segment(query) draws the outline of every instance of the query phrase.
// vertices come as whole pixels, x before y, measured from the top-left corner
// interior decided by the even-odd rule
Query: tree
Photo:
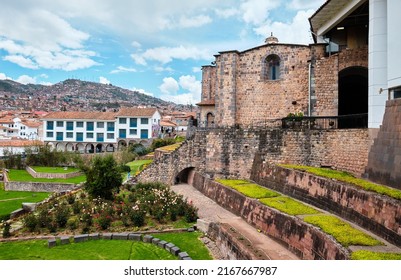
[[[110,200],[113,196],[113,192],[118,190],[122,183],[122,177],[119,171],[118,166],[112,155],[108,155],[103,157],[99,156],[94,157],[92,161],[90,166],[82,167],[83,170],[86,176],[86,180],[85,187],[88,193],[93,197],[99,197]]]

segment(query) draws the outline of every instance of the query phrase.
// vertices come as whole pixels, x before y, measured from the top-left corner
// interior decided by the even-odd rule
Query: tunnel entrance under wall
[[[185,184],[193,185],[193,181],[195,173],[195,168],[193,167],[188,167],[179,172],[175,177],[174,182],[174,184],[187,183]]]

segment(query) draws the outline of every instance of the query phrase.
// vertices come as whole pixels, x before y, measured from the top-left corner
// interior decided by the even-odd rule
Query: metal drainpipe
[[[308,116],[311,116],[311,63],[308,63]]]

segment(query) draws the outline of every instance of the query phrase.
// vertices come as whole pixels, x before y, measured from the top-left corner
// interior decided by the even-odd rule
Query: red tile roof
[[[140,108],[134,107],[130,108],[126,107],[122,107],[117,114],[117,116],[122,117],[132,117],[139,116],[150,117],[158,110],[155,108]]]

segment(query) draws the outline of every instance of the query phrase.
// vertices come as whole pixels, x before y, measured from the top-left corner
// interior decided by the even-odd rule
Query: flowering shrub
[[[52,233],[57,231],[66,229],[73,230],[79,230],[83,233],[87,233],[99,230],[105,230],[111,228],[121,230],[122,227],[130,227],[157,226],[158,223],[166,224],[177,220],[182,219],[190,223],[195,222],[197,218],[197,208],[185,200],[182,195],[178,195],[171,191],[168,186],[160,183],[137,183],[139,184],[127,186],[118,193],[113,196],[113,201],[98,197],[93,198],[87,195],[83,192],[71,195],[55,197],[46,204],[39,207],[36,215],[32,214],[27,215],[24,219],[24,225],[30,231],[48,231]],[[70,197],[74,197],[73,201]]]

